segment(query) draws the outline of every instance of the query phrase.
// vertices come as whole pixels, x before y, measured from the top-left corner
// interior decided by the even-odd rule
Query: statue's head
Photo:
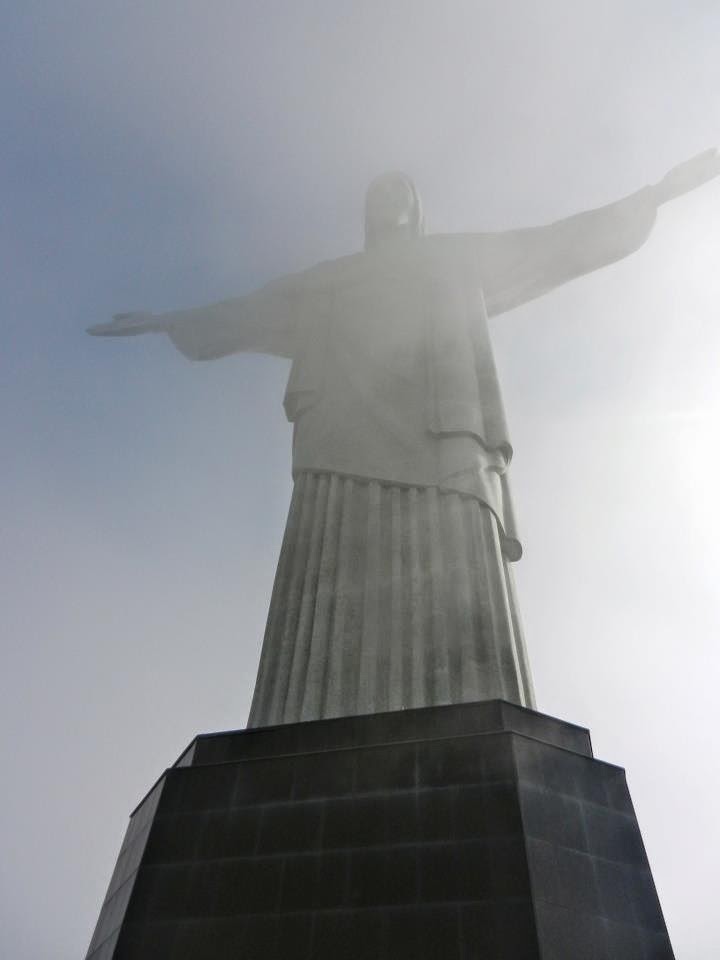
[[[414,184],[410,177],[400,172],[389,172],[377,177],[368,187],[365,204],[365,249],[369,250],[381,245],[385,239],[395,239],[403,236],[418,237],[424,234],[425,228],[421,202]]]

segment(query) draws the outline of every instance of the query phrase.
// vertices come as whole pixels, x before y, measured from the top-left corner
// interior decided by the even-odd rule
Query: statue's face
[[[403,234],[417,236],[422,232],[422,218],[419,200],[412,181],[403,173],[387,173],[373,181],[367,191],[365,211],[366,215],[366,244],[373,247],[387,238]]]
[[[366,205],[367,219],[382,227],[403,226],[409,224],[413,217],[415,206],[415,197],[411,184],[402,175],[390,174],[377,179],[368,189]]]

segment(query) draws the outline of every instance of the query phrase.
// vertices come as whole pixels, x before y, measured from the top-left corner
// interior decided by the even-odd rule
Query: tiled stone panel
[[[141,863],[154,817],[157,810],[164,783],[161,779],[132,814],[108,888],[87,954],[87,960],[110,960],[114,957],[120,928],[124,921],[128,904],[132,893],[138,869]]]
[[[499,701],[328,721],[199,737],[165,778],[146,842],[142,821],[135,828],[141,863],[119,867],[117,891],[129,880],[128,904],[103,925],[105,936],[94,940],[92,960],[275,960],[579,960],[671,960],[672,954],[622,770],[593,759],[587,731]]]

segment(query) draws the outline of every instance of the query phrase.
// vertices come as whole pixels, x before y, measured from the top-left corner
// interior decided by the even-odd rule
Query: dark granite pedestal
[[[588,731],[500,700],[199,736],[134,811],[88,954],[88,960],[415,960],[669,960],[673,955],[622,769],[593,759]]]

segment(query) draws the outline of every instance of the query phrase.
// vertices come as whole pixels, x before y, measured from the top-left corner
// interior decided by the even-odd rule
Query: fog
[[[495,230],[543,223],[623,197],[720,139],[720,6],[699,0],[535,3],[325,2],[29,2],[4,7],[1,63],[5,145],[2,158],[3,258],[0,428],[2,432],[2,621],[3,855],[0,859],[0,953],[16,960],[77,958],[87,947],[130,809],[197,732],[245,726],[290,490],[290,430],[280,406],[289,364],[277,358],[245,354],[205,365],[188,364],[160,337],[101,343],[82,331],[119,310],[166,310],[242,294],[281,274],[362,248],[362,198],[369,179],[385,169],[406,169],[418,183],[431,232]],[[628,259],[491,321],[514,448],[512,482],[525,552],[515,571],[540,710],[591,728],[596,756],[624,766],[678,960],[710,960],[716,955],[714,866],[718,853],[717,705],[720,428],[720,181],[663,207],[648,244]]]

